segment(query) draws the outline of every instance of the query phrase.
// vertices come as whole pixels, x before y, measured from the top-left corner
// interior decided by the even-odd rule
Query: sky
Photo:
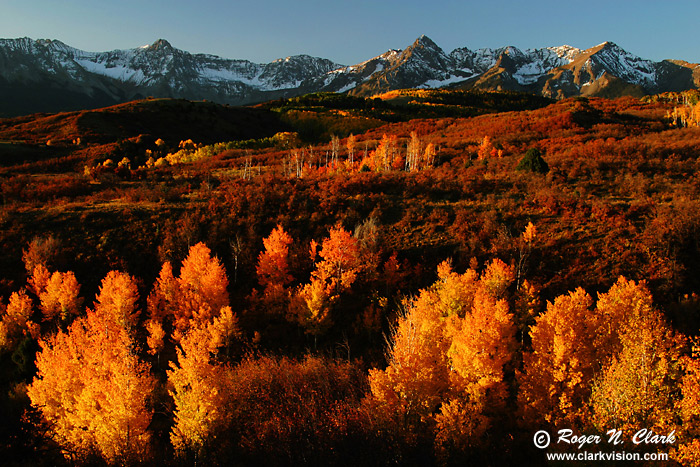
[[[507,0],[393,0],[355,1],[317,0],[167,0],[0,0],[0,38],[56,39],[86,52],[134,48],[152,43],[161,38],[168,40],[174,47],[194,53],[209,53],[226,58],[245,59],[261,63],[292,55],[303,54],[326,58],[345,65],[356,64],[392,49],[403,49],[424,33],[448,53],[458,47],[478,48],[512,46],[523,49],[567,45],[585,49],[609,40],[637,56],[655,61],[671,58],[700,63],[700,51],[696,32],[700,15],[700,1],[620,0],[539,1]]]

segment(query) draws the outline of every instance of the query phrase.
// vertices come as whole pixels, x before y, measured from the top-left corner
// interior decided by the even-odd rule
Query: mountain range
[[[603,96],[640,95],[700,88],[700,66],[679,60],[650,61],[631,54],[612,42],[606,42],[585,50],[564,46],[522,50],[512,47],[473,50],[459,47],[448,54],[427,36],[422,36],[404,50],[393,50],[355,65],[345,66],[326,59],[301,54],[262,64],[179,50],[163,39],[139,48],[104,52],[85,52],[56,40],[0,39],[0,116],[94,108],[151,96],[213,101],[223,104],[242,105],[315,92],[342,92],[362,96],[370,96],[392,90],[407,88],[442,88],[521,91],[558,99],[574,96]]]

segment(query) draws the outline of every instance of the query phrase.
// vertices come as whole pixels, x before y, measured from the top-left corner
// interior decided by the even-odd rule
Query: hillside
[[[14,118],[0,119],[0,140],[21,140],[35,144],[50,140],[55,144],[69,144],[79,137],[85,143],[108,143],[144,135],[150,135],[166,139],[194,138],[201,142],[211,143],[227,139],[253,139],[265,137],[286,129],[272,113],[254,109],[223,106],[212,103],[167,99],[151,99],[126,103],[90,111],[79,111],[54,114],[37,114]]]
[[[85,438],[110,421],[102,416],[111,405],[74,404],[78,393],[87,400],[121,401],[122,385],[142,388],[119,417],[131,415],[124,464],[163,458],[172,464],[227,463],[430,465],[476,461],[484,465],[503,465],[516,456],[538,466],[546,463],[544,451],[532,447],[532,433],[566,424],[581,433],[600,433],[616,420],[604,403],[612,397],[631,408],[624,421],[634,432],[641,412],[657,431],[683,433],[675,446],[640,446],[633,452],[664,451],[680,459],[698,438],[692,416],[675,408],[681,403],[696,408],[690,339],[700,337],[700,178],[700,128],[689,123],[698,93],[622,98],[578,97],[556,100],[513,92],[414,89],[386,92],[372,98],[328,92],[275,100],[248,108],[172,99],[147,99],[101,109],[0,119],[0,261],[2,404],[9,414],[0,434],[7,459],[65,464],[75,452],[77,464],[111,462],[118,456],[103,438]],[[70,405],[86,424],[65,439],[37,429],[40,417],[63,417],[50,409]],[[555,396],[536,385],[557,378],[547,357],[561,354],[566,363],[577,355],[580,368],[557,363],[573,386],[556,386]],[[652,377],[654,404],[636,399],[636,374]],[[654,350],[655,367],[638,367],[634,355]],[[30,402],[62,397],[61,403],[45,403],[21,418]],[[48,339],[59,350],[46,352],[37,339]],[[604,428],[585,418],[591,409]],[[215,408],[193,421],[203,406]],[[33,383],[39,367],[45,383]],[[462,434],[464,426],[484,436]],[[557,409],[569,400],[570,413]]]
[[[331,94],[269,103],[262,107],[249,109],[175,100],[148,100],[88,111],[0,120],[3,190],[6,208],[18,214],[24,211],[24,201],[81,204],[95,198],[110,205],[125,196],[137,210],[139,199],[164,199],[153,192],[152,176],[167,193],[184,184],[191,193],[180,193],[181,202],[161,205],[166,211],[200,209],[199,199],[224,196],[229,186],[247,190],[270,189],[255,196],[265,199],[289,183],[283,175],[296,158],[304,158],[306,176],[294,182],[294,188],[310,195],[320,184],[363,183],[365,194],[353,202],[337,200],[345,208],[325,211],[318,226],[315,221],[305,227],[318,234],[335,221],[349,215],[358,222],[372,213],[358,207],[379,196],[377,208],[392,234],[386,240],[407,253],[422,245],[444,248],[465,261],[488,253],[459,243],[451,234],[428,240],[435,214],[458,229],[458,212],[464,209],[495,218],[484,224],[514,232],[525,219],[540,218],[554,229],[561,229],[559,214],[580,204],[583,212],[603,208],[607,214],[597,221],[602,230],[608,215],[631,209],[637,212],[644,203],[677,209],[669,200],[691,188],[680,188],[674,176],[694,158],[693,128],[671,129],[665,119],[669,103],[642,103],[636,100],[567,100],[547,106],[521,95],[425,91],[403,91],[382,95],[380,99],[344,98]],[[430,143],[435,152],[432,168],[414,174],[390,171],[327,174],[322,170],[330,156],[348,160],[348,136],[354,132],[354,171],[371,164],[372,156],[382,144],[403,160],[414,131],[423,150]],[[542,150],[551,168],[546,184],[532,187],[528,177],[512,169],[530,146]],[[151,170],[145,166],[148,156],[185,155],[181,140],[201,148],[198,162]],[[115,178],[84,180],[83,167],[100,165],[109,158],[116,163],[126,157],[131,164]],[[490,138],[490,146],[501,149],[504,157],[476,160],[484,137]],[[615,262],[615,270],[635,270],[616,256],[599,253],[591,267],[599,261]],[[695,287],[691,275],[660,288],[667,292]],[[567,278],[573,274],[560,271],[545,280],[561,284],[557,292],[571,286]],[[250,225],[257,230],[273,224],[277,214],[260,212],[261,220]],[[41,174],[46,172],[48,185],[66,184],[65,195],[58,186],[35,198],[32,190],[42,193]],[[262,174],[246,182],[239,180],[242,168],[249,163]],[[417,230],[399,228],[401,218],[416,216]],[[589,239],[594,252],[604,238],[591,232],[580,239]],[[295,213],[297,206],[288,215],[290,219],[317,218],[321,213]],[[373,195],[373,184],[396,186],[397,193],[380,190]],[[273,135],[286,131],[299,140],[274,140]],[[508,210],[481,204],[487,200],[506,202]],[[542,273],[566,267],[541,264]],[[443,198],[450,201],[436,211],[431,205]],[[40,214],[45,208],[29,205],[27,213]],[[33,183],[21,187],[21,178],[32,174]],[[73,201],[70,191],[77,185],[81,194]],[[531,109],[498,113],[509,106]],[[332,149],[331,135],[339,136],[337,149]],[[644,226],[634,225],[634,235],[642,235]],[[402,188],[406,183],[417,196],[417,200]],[[652,177],[665,177],[667,164],[671,173],[663,182]],[[401,238],[410,232],[421,233],[417,238]],[[203,177],[209,180],[207,191],[202,192]],[[676,265],[674,275],[686,268]],[[438,114],[437,118],[411,118]],[[554,210],[545,217],[541,209]],[[592,274],[590,286],[599,280]],[[582,280],[593,273],[581,273]]]

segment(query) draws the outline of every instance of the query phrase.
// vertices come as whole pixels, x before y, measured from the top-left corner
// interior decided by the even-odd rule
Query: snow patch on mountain
[[[466,78],[463,76],[451,75],[447,78],[442,80],[434,80],[436,79],[429,80],[416,87],[425,89],[428,88],[438,88],[446,86],[464,81]]]
[[[140,85],[146,81],[146,77],[142,70],[136,70],[123,65],[108,66],[104,63],[83,59],[76,59],[75,62],[89,72],[105,76],[124,82],[133,82]]]

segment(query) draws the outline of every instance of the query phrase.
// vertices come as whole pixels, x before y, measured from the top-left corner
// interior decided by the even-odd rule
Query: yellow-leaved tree
[[[129,297],[129,287],[120,287],[118,282],[108,278],[131,277],[121,273],[110,273],[103,282],[95,306],[95,310],[88,310],[86,316],[76,319],[68,329],[40,341],[41,351],[36,358],[37,374],[27,392],[32,404],[49,424],[51,436],[63,450],[66,457],[79,461],[88,461],[96,456],[111,464],[133,464],[147,461],[150,454],[151,435],[148,429],[152,418],[150,399],[155,383],[148,366],[138,357],[133,339],[122,317],[132,315],[134,311],[112,306],[116,303],[131,303],[133,297]]]
[[[177,363],[171,362],[171,369],[167,371],[168,380],[172,386],[170,393],[175,403],[175,421],[171,434],[171,442],[180,455],[193,454],[196,459],[215,449],[216,445],[225,439],[224,429],[232,422],[230,410],[231,395],[230,370],[228,366],[218,363],[214,358],[220,348],[228,346],[233,339],[240,335],[237,319],[229,307],[224,307],[219,316],[208,323],[195,326],[189,329],[181,340],[177,353]]]
[[[614,427],[627,432],[633,432],[645,428],[658,433],[673,430],[675,413],[673,388],[680,375],[680,357],[683,339],[670,328],[661,315],[653,306],[651,294],[644,284],[620,278],[608,293],[599,298],[598,309],[606,324],[604,328],[611,333],[600,338],[608,346],[601,346],[602,358],[606,363],[598,375],[592,389],[591,400],[594,426],[603,431]]]
[[[568,294],[557,297],[553,303],[549,301],[545,312],[537,318],[530,332],[532,340],[532,351],[524,354],[523,371],[517,375],[521,388],[517,399],[528,424],[559,426],[568,428],[581,426],[588,419],[587,404],[598,363],[595,342],[599,324],[598,316],[592,311],[593,299],[581,287]]]
[[[190,248],[187,258],[183,262],[178,278],[174,276],[171,263],[164,262],[156,283],[147,301],[149,316],[145,326],[149,332],[148,345],[152,354],[159,353],[162,349],[165,337],[171,334],[175,341],[179,341],[187,330],[193,327],[204,325],[219,315],[222,309],[229,305],[228,280],[225,270],[219,259],[212,255],[210,250],[204,243],[198,243]]]
[[[679,443],[678,449],[674,454],[674,458],[683,465],[700,466],[700,355],[695,356],[685,356],[681,361],[684,371],[681,386],[682,397],[676,404],[676,409],[680,416],[682,424],[678,433]]]
[[[316,263],[310,282],[299,288],[297,299],[297,306],[293,306],[289,317],[295,319],[306,328],[307,332],[317,336],[327,329],[332,323],[331,308],[340,295],[349,289],[364,269],[362,254],[358,239],[341,227],[330,228],[329,237],[323,240],[320,255],[322,260]],[[316,245],[313,241],[311,249],[315,260]]]
[[[44,320],[59,323],[67,323],[71,319],[77,315],[80,309],[82,302],[78,295],[80,287],[74,274],[70,271],[65,273],[55,272],[51,275],[43,286],[36,286],[39,290],[38,296],[40,300],[40,305]],[[38,266],[35,269],[34,283],[37,284],[43,281],[39,278],[44,274],[45,268]]]
[[[30,335],[37,334],[38,325],[31,321],[33,309],[31,300],[23,289],[11,295],[7,306],[3,309],[0,303],[0,354],[7,352],[12,351],[23,338]]]
[[[498,260],[494,260],[480,276],[473,269],[461,274],[453,272],[448,261],[438,265],[438,281],[431,287],[421,291],[418,297],[407,303],[405,315],[400,318],[392,335],[388,367],[384,370],[371,370],[369,379],[373,399],[380,417],[411,427],[411,431],[434,430],[436,451],[445,455],[454,448],[466,452],[492,424],[493,420],[506,404],[508,389],[504,382],[505,368],[512,359],[515,348],[515,328],[506,297],[506,292],[514,277],[512,268]]]

